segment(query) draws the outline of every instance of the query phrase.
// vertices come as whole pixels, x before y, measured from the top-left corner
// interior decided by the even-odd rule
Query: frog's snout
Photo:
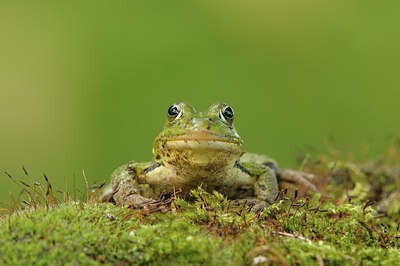
[[[193,128],[193,129],[197,131],[197,130],[201,131],[206,130],[210,130],[211,128],[211,126],[212,120],[208,118],[192,118],[191,121]]]

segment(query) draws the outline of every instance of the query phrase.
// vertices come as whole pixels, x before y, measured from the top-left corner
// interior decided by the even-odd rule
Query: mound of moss
[[[196,200],[192,203],[176,198],[170,205],[171,212],[163,213],[151,213],[119,207],[112,204],[98,202],[98,189],[93,192],[89,189],[82,200],[73,200],[66,193],[61,200],[54,195],[49,181],[44,188],[34,182],[21,184],[28,197],[25,201],[15,203],[4,209],[0,222],[0,265],[95,265],[100,264],[121,265],[294,265],[396,265],[400,260],[400,162],[397,148],[392,148],[378,160],[362,163],[357,163],[341,160],[332,156],[316,156],[300,165],[301,170],[314,173],[318,178],[314,181],[322,193],[310,194],[290,188],[283,190],[276,203],[257,213],[251,212],[249,206],[233,204],[217,192],[208,193],[200,188],[192,192]]]

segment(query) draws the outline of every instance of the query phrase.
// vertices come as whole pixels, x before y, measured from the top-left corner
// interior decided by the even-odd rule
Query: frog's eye
[[[179,118],[182,114],[182,113],[181,109],[179,105],[174,104],[169,107],[167,112],[168,114],[168,118],[170,122],[174,121],[174,120]]]
[[[233,123],[234,113],[233,109],[229,106],[223,106],[220,110],[220,111],[219,115],[221,119],[228,123],[230,125],[234,124]]]

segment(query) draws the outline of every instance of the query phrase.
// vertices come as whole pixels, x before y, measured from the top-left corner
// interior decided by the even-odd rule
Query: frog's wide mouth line
[[[224,141],[208,140],[207,141],[203,140],[202,141],[196,140],[171,140],[166,142],[168,149],[177,150],[196,150],[209,151],[207,152],[214,151],[222,151],[231,153],[235,154],[239,152],[241,150],[241,146],[237,143]]]
[[[241,145],[241,141],[237,139],[231,137],[227,137],[219,135],[214,134],[210,134],[207,132],[205,133],[198,133],[186,134],[178,136],[175,136],[168,139],[167,142],[173,142],[182,141],[187,142],[191,141],[198,142],[217,142],[230,143],[238,145]]]
[[[214,139],[216,138],[210,139],[192,139],[187,138],[183,139],[175,139],[166,141],[166,146],[167,144],[168,149],[181,150],[194,150],[213,151],[211,150],[218,151],[231,152],[235,154],[242,149],[242,145],[239,143],[227,140],[228,139]]]

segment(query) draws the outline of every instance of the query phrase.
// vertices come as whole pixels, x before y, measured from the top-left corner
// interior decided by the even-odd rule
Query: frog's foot
[[[171,210],[170,206],[172,202],[175,197],[175,195],[171,195],[166,193],[162,193],[158,199],[147,198],[137,193],[131,193],[133,194],[129,195],[125,198],[125,205],[126,205],[131,208],[139,209],[143,210],[146,214],[157,212],[165,213]]]
[[[319,191],[316,187],[312,182],[310,181],[315,179],[315,175],[313,174],[295,170],[289,169],[284,169],[280,174],[280,178],[281,180],[289,183],[293,183],[306,188],[314,192],[319,192]]]
[[[144,214],[150,214],[156,212],[166,213],[170,211],[170,204],[168,204],[165,202],[161,200],[154,200],[152,199],[148,201],[143,203],[144,204],[139,207],[146,213]]]
[[[165,213],[170,211],[171,210],[170,206],[173,200],[174,198],[175,200],[176,195],[175,193],[171,194],[170,193],[162,192],[158,199],[156,200],[150,199],[147,201],[142,203],[141,209],[143,209],[146,213],[150,214],[151,213],[158,212]]]
[[[248,198],[232,200],[231,203],[235,206],[243,206],[243,208],[246,206],[248,206],[250,211],[257,213],[257,212],[261,211],[267,207],[271,205],[270,204],[264,200],[258,198],[252,197],[253,198]]]

